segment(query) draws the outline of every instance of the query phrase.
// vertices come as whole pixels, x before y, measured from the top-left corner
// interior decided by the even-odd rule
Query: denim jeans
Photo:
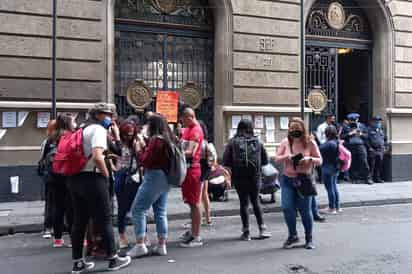
[[[165,173],[161,170],[146,170],[144,176],[143,182],[138,191],[133,204],[132,212],[136,238],[141,239],[146,235],[146,213],[152,206],[153,208],[158,238],[162,238],[166,239],[168,234],[167,205],[168,193],[170,188]]]
[[[311,206],[312,214],[314,217],[319,215],[318,209],[319,210],[316,198],[316,196],[312,196],[311,199]]]
[[[298,209],[300,213],[305,232],[306,237],[312,237],[313,222],[312,207],[311,209],[312,197],[310,196],[306,197],[302,197],[298,194],[296,189],[292,184],[292,178],[286,176],[282,176],[281,183],[281,196],[282,200],[281,203],[284,215],[285,220],[288,228],[289,237],[297,236],[297,232],[296,225],[297,214],[296,209]]]
[[[323,168],[322,171],[322,179],[328,194],[329,208],[338,210],[340,208],[339,199],[339,193],[337,188],[338,172],[334,171],[331,170],[327,168]]]

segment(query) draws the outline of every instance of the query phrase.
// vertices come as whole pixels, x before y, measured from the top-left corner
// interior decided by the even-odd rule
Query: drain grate
[[[295,264],[290,264],[292,265],[287,265],[287,267],[290,273],[307,273],[308,271],[309,270],[305,267],[301,265]]]

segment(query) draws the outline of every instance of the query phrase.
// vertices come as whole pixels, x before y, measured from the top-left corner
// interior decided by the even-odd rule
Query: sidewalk
[[[400,182],[396,183],[375,184],[371,186],[367,185],[339,184],[342,207],[348,207],[374,205],[380,205],[406,203],[412,203],[412,182]],[[39,201],[33,202],[0,203],[0,235],[12,233],[37,232],[42,230],[43,212],[44,202]],[[169,196],[169,206],[168,208],[169,218],[173,220],[188,218],[188,208],[182,203],[179,189],[172,189]],[[230,200],[227,202],[213,202],[211,206],[213,216],[226,216],[237,215],[239,210],[239,205],[236,193],[232,190],[230,194]],[[280,191],[276,194],[277,200],[276,204],[263,204],[264,212],[280,212]],[[327,197],[325,189],[322,185],[318,185],[318,201],[321,208],[327,205]]]

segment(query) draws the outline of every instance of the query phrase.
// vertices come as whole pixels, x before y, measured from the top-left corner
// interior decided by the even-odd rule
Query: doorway
[[[347,114],[353,112],[359,113],[361,122],[367,123],[371,117],[372,111],[372,105],[373,99],[371,78],[372,74],[371,67],[371,50],[347,49],[337,49],[338,55],[338,98],[337,117],[339,121],[341,121],[346,118]]]

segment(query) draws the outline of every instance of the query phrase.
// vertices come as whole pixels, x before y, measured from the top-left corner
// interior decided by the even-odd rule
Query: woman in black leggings
[[[229,141],[224,154],[224,166],[230,168],[232,173],[232,181],[238,194],[240,203],[240,213],[243,226],[241,240],[247,241],[251,240],[250,234],[248,209],[250,200],[253,207],[260,233],[259,238],[268,238],[271,236],[266,227],[263,220],[261,208],[259,202],[259,194],[261,182],[261,166],[268,164],[268,157],[263,145],[254,134],[252,121],[248,120],[241,120],[238,125],[237,132],[234,138]]]

